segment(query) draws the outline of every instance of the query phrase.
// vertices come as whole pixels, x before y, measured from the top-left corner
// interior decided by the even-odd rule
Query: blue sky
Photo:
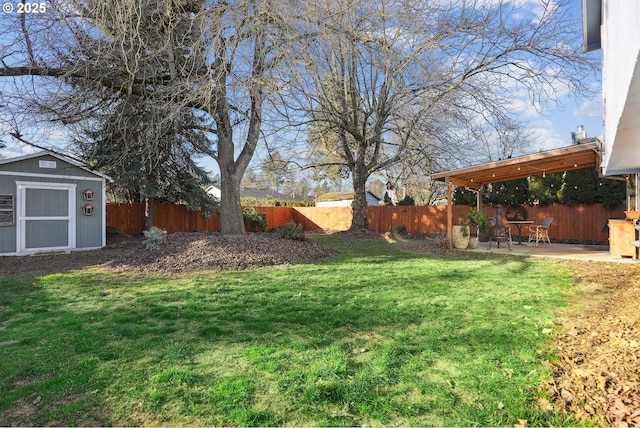
[[[596,137],[602,135],[603,129],[603,113],[601,92],[599,91],[588,99],[577,99],[570,94],[563,97],[561,106],[551,106],[545,111],[539,113],[530,108],[522,108],[522,119],[528,123],[528,128],[532,130],[536,148],[532,147],[530,152],[535,152],[539,150],[546,150],[569,145],[571,144],[571,132],[575,131],[578,125],[583,125],[588,137]]]
[[[596,137],[603,134],[603,110],[601,88],[600,81],[586,82],[595,92],[587,98],[577,98],[575,94],[565,93],[560,99],[561,105],[550,104],[544,111],[538,112],[525,101],[520,105],[521,109],[518,113],[521,119],[527,123],[533,134],[532,145],[529,152],[533,153],[540,150],[546,150],[569,145],[571,144],[571,132],[575,131],[578,125],[583,125],[588,137]],[[571,14],[581,20],[582,9],[580,0],[573,0]],[[589,54],[601,64],[601,50]],[[536,3],[531,0],[514,0],[514,2],[523,5]]]
[[[602,124],[603,116],[601,95],[599,82],[595,81],[590,83],[597,91],[588,98],[576,98],[573,94],[567,93],[562,96],[560,105],[550,104],[546,106],[544,111],[536,111],[527,99],[515,100],[515,106],[516,112],[529,130],[532,138],[525,152],[530,153],[571,145],[571,132],[576,130],[577,125],[583,125],[589,137],[599,136],[603,133]],[[70,140],[63,130],[54,128],[40,128],[31,130],[27,138],[42,145],[54,145],[62,147]],[[0,121],[0,138],[9,146],[0,152],[4,157],[11,157],[32,152],[33,148],[18,144],[7,133]],[[581,17],[581,0],[574,0],[571,6],[576,17]],[[538,2],[534,0],[512,0],[520,6],[525,7],[532,7]],[[206,161],[206,169],[215,169],[213,161]],[[590,54],[599,60],[601,54],[599,50]],[[4,114],[0,109],[0,115]]]

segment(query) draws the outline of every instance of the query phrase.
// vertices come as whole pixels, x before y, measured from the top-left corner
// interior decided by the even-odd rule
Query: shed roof
[[[26,160],[46,156],[50,156],[77,167],[82,169],[88,172],[111,182],[113,182],[113,179],[107,175],[102,173],[98,171],[93,170],[81,162],[71,158],[53,152],[47,151],[44,151],[11,158],[0,159],[0,165],[12,163]]]
[[[453,184],[470,188],[479,188],[485,184],[500,182],[557,172],[600,165],[601,143],[595,139],[589,139],[589,141],[570,146],[523,156],[496,161],[474,166],[452,170],[431,175],[431,179],[441,181],[448,181]]]

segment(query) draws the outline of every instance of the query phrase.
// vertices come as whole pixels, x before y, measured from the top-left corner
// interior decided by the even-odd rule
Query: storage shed
[[[0,160],[0,255],[25,255],[39,252],[85,250],[98,249],[106,245],[105,184],[109,177],[91,169],[72,159],[50,152],[41,152],[24,156]]]

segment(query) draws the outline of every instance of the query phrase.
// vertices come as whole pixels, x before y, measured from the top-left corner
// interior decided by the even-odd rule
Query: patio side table
[[[506,224],[514,224],[518,229],[518,244],[522,246],[522,238],[521,229],[524,224],[533,224],[534,222],[535,221],[522,220],[524,221],[513,220],[511,221],[507,221]]]

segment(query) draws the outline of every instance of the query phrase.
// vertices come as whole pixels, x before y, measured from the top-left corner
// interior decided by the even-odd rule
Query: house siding
[[[352,198],[349,200],[325,201],[317,201],[315,205],[317,206],[315,207],[351,207],[353,202]]]
[[[604,104],[604,154],[603,165],[606,174],[616,174],[634,172],[640,172],[640,165],[637,161],[637,150],[640,145],[637,141],[638,127],[637,116],[632,113],[625,113],[625,108],[633,112],[636,94],[629,92],[639,83],[632,81],[639,79],[640,66],[638,62],[640,55],[640,27],[637,22],[640,17],[640,3],[636,0],[615,0],[603,2],[602,15],[603,90]]]
[[[349,199],[345,199],[325,200],[316,201],[316,207],[352,207],[353,202],[353,198]],[[366,198],[367,206],[379,206],[379,199],[369,192],[366,192]]]
[[[15,214],[15,206],[14,209],[14,224],[11,226],[0,226],[0,254],[5,253],[10,253],[16,251],[16,237]],[[0,176],[0,194],[9,195],[13,195],[15,205],[16,189],[15,181],[6,177]]]

